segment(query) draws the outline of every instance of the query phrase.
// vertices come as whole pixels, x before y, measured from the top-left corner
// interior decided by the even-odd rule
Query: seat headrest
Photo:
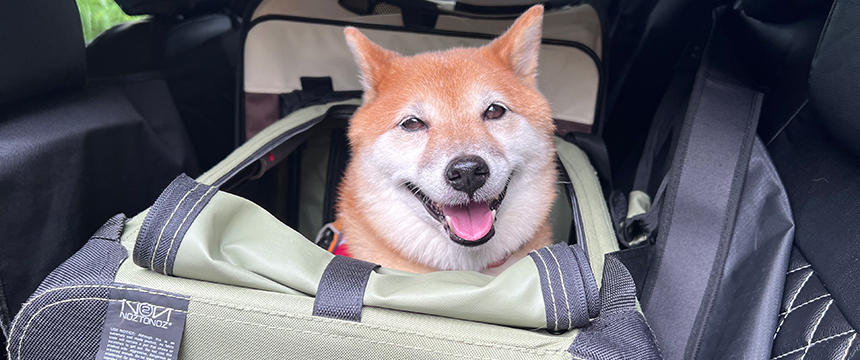
[[[860,16],[860,3],[849,0],[836,0],[831,11],[829,19],[824,29],[811,67],[809,80],[810,90],[810,104],[818,119],[833,137],[843,146],[860,157],[860,28],[856,25]]]
[[[0,44],[2,48],[0,58],[0,105],[58,89],[83,84],[86,72],[86,56],[80,16],[75,1],[36,0],[24,1],[0,1]]]

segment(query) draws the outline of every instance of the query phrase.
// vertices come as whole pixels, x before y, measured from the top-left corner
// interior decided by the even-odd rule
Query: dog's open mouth
[[[447,205],[434,202],[412,183],[405,183],[406,187],[423,205],[429,214],[443,225],[451,240],[461,245],[469,247],[481,245],[489,241],[494,235],[494,224],[497,211],[504,199],[507,189],[507,183],[500,194],[495,199],[488,201],[471,201],[467,204],[461,204]]]

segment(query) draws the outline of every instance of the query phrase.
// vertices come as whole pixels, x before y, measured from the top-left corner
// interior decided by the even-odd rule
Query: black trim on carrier
[[[138,266],[152,270],[165,275],[172,275],[173,266],[178,249],[184,238],[185,234],[199,214],[217,192],[217,187],[209,186],[198,182],[184,174],[180,174],[161,194],[149,210],[142,224],[136,240],[133,252],[133,260]]]
[[[334,129],[331,131],[328,162],[325,183],[325,190],[323,204],[323,222],[326,223],[334,222],[336,217],[335,211],[337,196],[337,190],[342,179],[351,154],[345,129]]]

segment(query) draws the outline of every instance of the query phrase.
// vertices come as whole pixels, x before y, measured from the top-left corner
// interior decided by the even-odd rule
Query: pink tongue
[[[455,206],[443,206],[443,213],[448,219],[448,224],[455,234],[464,240],[471,241],[475,241],[480,239],[486,235],[491,229],[493,225],[493,215],[487,202],[472,202],[467,205]]]

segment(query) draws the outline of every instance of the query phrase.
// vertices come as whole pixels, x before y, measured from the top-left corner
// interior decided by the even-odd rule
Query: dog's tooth
[[[492,215],[495,222],[496,218],[497,210],[493,209],[495,210],[492,210]]]

